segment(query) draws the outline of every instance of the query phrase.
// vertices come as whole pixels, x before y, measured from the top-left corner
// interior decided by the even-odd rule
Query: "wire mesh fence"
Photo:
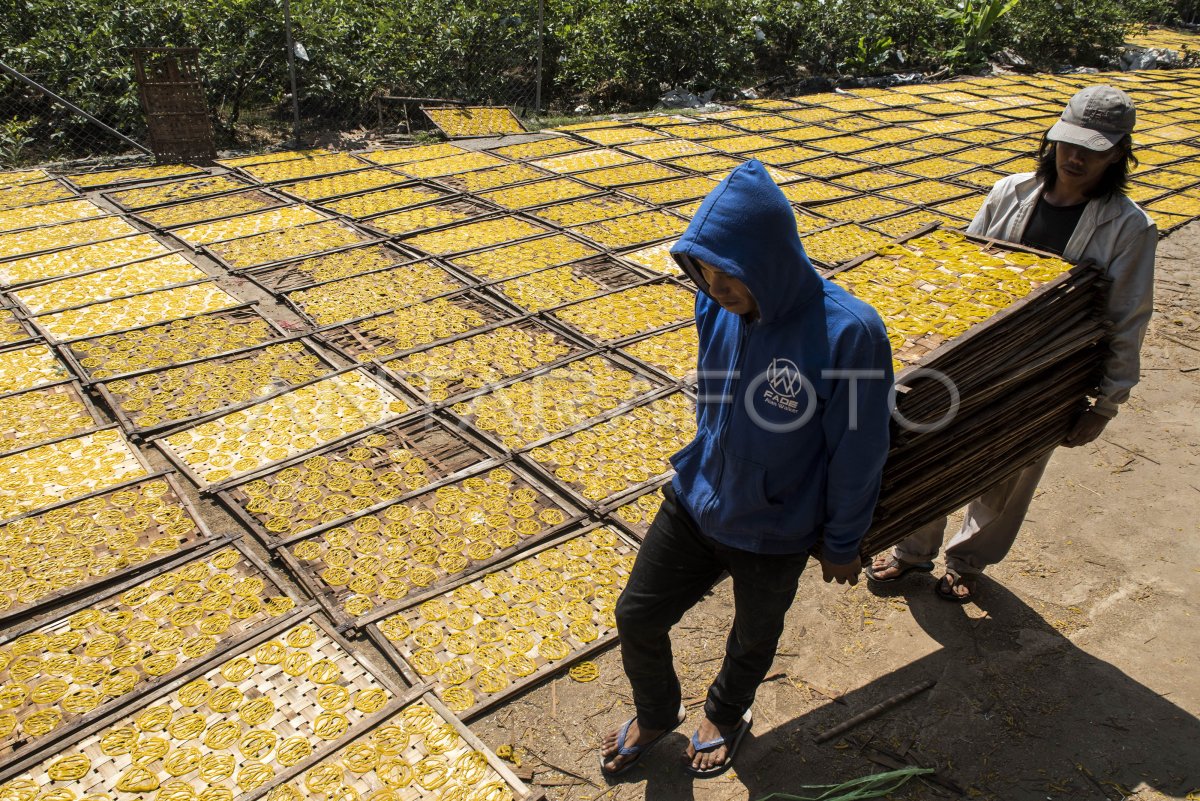
[[[541,25],[538,0],[516,0],[502,5],[490,1],[464,10],[462,4],[429,2],[438,9],[414,9],[405,21],[410,28],[383,36],[378,29],[358,31],[349,23],[297,12],[292,17],[293,59],[288,58],[283,8],[270,2],[265,9],[270,16],[237,49],[227,41],[233,34],[228,30],[220,37],[205,29],[186,39],[163,32],[164,44],[194,44],[200,47],[200,66],[217,146],[222,149],[262,148],[289,143],[302,144],[433,130],[419,107],[459,103],[507,106],[520,116],[532,115],[539,100]],[[0,74],[0,168],[97,157],[140,156],[128,144],[26,82]],[[55,92],[134,140],[146,142],[146,125],[135,78],[133,48],[113,47],[91,51],[77,66],[48,61],[46,51],[31,45],[5,49],[5,63],[35,84]],[[294,63],[295,101],[288,63]]]
[[[0,73],[0,167],[9,167],[53,161],[71,160],[85,156],[113,156],[131,152],[128,144],[29,85]],[[127,133],[136,139],[144,139],[144,127],[128,126]],[[27,76],[40,84],[49,76],[35,73]]]

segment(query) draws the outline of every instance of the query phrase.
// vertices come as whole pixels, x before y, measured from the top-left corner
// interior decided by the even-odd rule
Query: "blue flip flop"
[[[647,743],[640,745],[625,746],[625,742],[630,728],[636,719],[635,716],[624,723],[618,733],[617,743],[618,749],[616,756],[631,756],[619,769],[611,770],[605,767],[605,763],[614,757],[605,758],[603,752],[599,755],[601,774],[607,778],[619,776],[632,768],[639,763],[642,756],[656,743],[672,731],[674,727],[667,729]],[[686,716],[685,709],[681,703],[679,710],[676,726],[683,722]]]
[[[731,733],[732,739],[731,743],[726,737],[720,736],[712,740],[703,742],[699,740],[699,730],[693,733],[691,740],[694,752],[710,751],[729,742],[726,758],[723,763],[708,769],[699,769],[692,766],[690,762],[684,768],[690,774],[699,778],[711,778],[722,774],[728,770],[732,765],[733,760],[745,734],[750,730],[752,719],[752,712],[748,709],[742,717],[740,724],[735,732]]]

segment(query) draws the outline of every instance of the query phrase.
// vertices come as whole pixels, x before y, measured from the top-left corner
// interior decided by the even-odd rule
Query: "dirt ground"
[[[716,673],[732,614],[730,586],[722,584],[675,629],[676,660],[690,718],[619,783],[607,784],[598,772],[598,739],[633,714],[629,688],[614,648],[596,656],[601,678],[582,684],[562,675],[470,724],[491,749],[514,746],[527,781],[554,801],[760,801],[773,793],[817,796],[803,785],[836,783],[910,764],[938,769],[938,782],[914,781],[891,797],[900,801],[962,797],[1003,801],[1200,799],[1200,406],[1200,221],[1159,243],[1155,313],[1143,353],[1143,376],[1130,401],[1096,444],[1056,451],[1017,545],[1007,559],[986,574],[978,603],[961,607],[934,598],[934,576],[919,576],[886,596],[872,594],[864,582],[851,589],[823,584],[814,568],[805,574],[774,665],[756,700],[754,727],[738,754],[736,769],[717,779],[697,782],[682,771],[680,756],[701,714],[706,687]],[[838,737],[817,745],[815,735],[927,680],[933,688]],[[210,266],[219,281],[289,329],[297,318],[249,283]],[[192,493],[216,533],[236,533],[240,528],[215,504]]]
[[[906,764],[937,768],[944,783],[912,782],[893,799],[955,798],[957,785],[966,797],[1010,801],[1053,799],[1151,799],[1200,797],[1200,469],[1200,242],[1200,222],[1160,242],[1155,313],[1144,351],[1142,383],[1100,440],[1087,447],[1057,450],[1014,551],[985,577],[978,603],[961,607],[936,599],[931,575],[918,577],[890,596],[876,596],[862,583],[851,589],[822,584],[818,569],[806,573],[771,674],[757,696],[753,732],[742,745],[734,771],[714,780],[694,781],[680,769],[680,755],[701,714],[706,686],[715,674],[732,613],[729,584],[719,586],[675,631],[676,658],[690,717],[621,782],[608,786],[599,774],[596,746],[601,735],[634,714],[618,650],[598,656],[601,678],[585,685],[562,676],[472,724],[492,749],[509,743],[524,752],[523,767],[555,801],[595,799],[671,801],[759,800],[775,792],[817,796],[802,785],[840,782]],[[934,688],[839,737],[818,745],[814,735],[928,679]]]
[[[470,724],[489,747],[515,746],[527,781],[554,801],[759,801],[773,793],[819,796],[803,785],[836,783],[906,765],[937,768],[939,783],[916,780],[891,797],[902,801],[963,797],[1003,801],[1200,799],[1200,442],[1200,221],[1159,243],[1155,313],[1143,353],[1143,376],[1130,401],[1096,444],[1056,451],[1018,542],[1007,559],[986,574],[978,603],[959,608],[933,597],[934,576],[919,576],[888,595],[874,595],[863,582],[851,589],[823,584],[811,565],[790,615],[778,657],[756,700],[754,728],[739,752],[735,770],[715,780],[695,781],[681,770],[680,756],[702,712],[705,690],[716,672],[732,613],[730,586],[722,584],[675,629],[675,653],[690,718],[620,782],[608,785],[598,771],[597,742],[634,712],[617,649],[599,654],[600,679],[589,684],[558,677]],[[839,737],[817,745],[815,735],[926,680],[933,688]],[[297,318],[245,280],[224,275],[218,280],[288,328]],[[217,533],[235,533],[239,527],[214,504],[190,492]]]

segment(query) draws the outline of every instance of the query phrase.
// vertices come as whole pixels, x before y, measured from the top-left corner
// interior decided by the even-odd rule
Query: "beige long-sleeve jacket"
[[[1065,259],[1072,262],[1092,260],[1104,270],[1111,282],[1106,304],[1106,316],[1112,326],[1109,335],[1110,353],[1105,361],[1100,393],[1093,410],[1112,418],[1140,378],[1140,350],[1153,309],[1153,277],[1157,235],[1156,224],[1136,203],[1124,196],[1115,195],[1105,199],[1094,199],[1089,202],[1063,254]],[[1012,175],[997,182],[967,230],[971,234],[1017,243],[1021,240],[1043,189],[1042,183],[1031,173]]]

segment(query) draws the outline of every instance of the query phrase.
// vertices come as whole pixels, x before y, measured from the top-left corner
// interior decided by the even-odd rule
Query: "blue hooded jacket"
[[[799,553],[822,541],[824,558],[841,565],[853,561],[872,517],[888,448],[892,354],[883,323],[874,309],[818,274],[803,251],[791,205],[760,162],[754,159],[739,166],[709,194],[671,253],[701,289],[696,304],[699,351],[698,431],[694,440],[670,459],[677,471],[673,489],[705,535],[727,546],[764,554]],[[759,313],[752,322],[724,309],[710,296],[696,259],[742,281],[758,303]],[[872,371],[875,377],[854,379],[840,371]]]

